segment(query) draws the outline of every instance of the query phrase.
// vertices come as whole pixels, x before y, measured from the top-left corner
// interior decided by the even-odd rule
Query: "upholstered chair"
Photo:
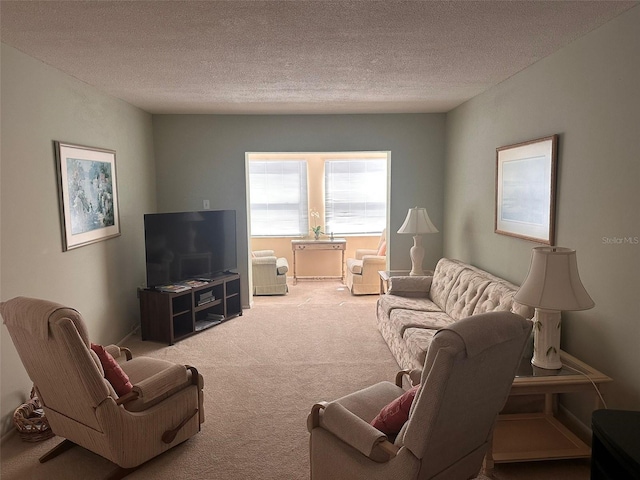
[[[378,271],[382,270],[386,270],[386,230],[383,230],[378,242],[378,246],[374,249],[356,249],[355,254],[355,258],[348,258],[346,262],[347,271],[346,274],[346,284],[352,294],[355,295],[378,294],[380,290],[380,279]]]
[[[382,382],[331,402],[322,402],[314,405],[308,419],[310,434],[310,463],[312,480],[412,480],[416,479],[463,480],[475,477],[479,472],[490,442],[495,421],[507,398],[525,345],[532,328],[530,321],[509,312],[492,312],[469,317],[437,332],[429,348],[418,385],[406,392],[402,387],[402,371],[394,383]],[[406,402],[406,417],[400,420],[394,415],[402,411],[403,402],[410,392],[416,397]]]
[[[75,445],[79,445],[117,464],[118,468],[107,478],[114,479],[123,477],[150,459],[183,442],[198,432],[204,419],[202,390],[204,381],[195,368],[158,359],[141,357],[128,360],[131,356],[129,351],[113,345],[103,347],[90,343],[86,327],[80,313],[73,309],[46,300],[18,297],[0,304],[0,313],[29,377],[33,381],[37,394],[53,432],[66,440],[39,459],[43,463]]]
[[[274,250],[259,250],[252,252],[252,271],[253,295],[285,295],[288,291],[287,280],[288,264],[287,259],[283,257],[276,257]]]

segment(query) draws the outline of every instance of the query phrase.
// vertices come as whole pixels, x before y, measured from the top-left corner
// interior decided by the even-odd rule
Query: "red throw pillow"
[[[386,254],[387,246],[386,241],[383,241],[378,250],[377,255],[380,256],[386,256]]]
[[[380,413],[371,421],[371,425],[387,435],[397,435],[408,419],[410,409],[418,389],[420,385],[416,385],[381,409]]]
[[[97,355],[102,365],[105,375],[105,377],[113,387],[118,396],[122,396],[132,391],[133,386],[132,385],[127,374],[122,369],[110,353],[105,350],[103,346],[91,343],[91,348]]]

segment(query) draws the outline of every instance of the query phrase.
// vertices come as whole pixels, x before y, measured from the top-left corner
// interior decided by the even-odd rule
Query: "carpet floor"
[[[375,325],[375,295],[355,297],[338,281],[300,281],[286,296],[256,297],[253,308],[245,310],[243,315],[169,346],[153,342],[142,342],[139,336],[130,337],[125,344],[136,356],[145,355],[196,366],[205,379],[205,421],[199,434],[151,461],[127,477],[131,480],[146,479],[304,480],[309,478],[307,415],[312,404],[320,400],[330,400],[382,380],[393,380],[398,367]],[[75,448],[43,465],[36,460],[61,440],[56,438],[34,444],[22,442],[15,434],[2,443],[0,477],[5,480],[101,479],[115,467],[112,463],[81,448]],[[588,462],[538,462],[528,464],[500,465],[487,476],[481,475],[478,479],[545,479],[584,480],[589,478]]]

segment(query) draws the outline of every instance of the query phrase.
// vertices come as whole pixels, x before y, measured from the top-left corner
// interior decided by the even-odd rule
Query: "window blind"
[[[306,161],[262,161],[253,160],[249,161],[250,186],[251,236],[298,236],[307,234],[308,216],[307,177],[307,166]]]
[[[326,232],[332,232],[336,234],[363,234],[380,233],[386,224],[387,200],[387,161],[383,159],[349,159],[347,160],[326,160],[325,165],[325,204]]]

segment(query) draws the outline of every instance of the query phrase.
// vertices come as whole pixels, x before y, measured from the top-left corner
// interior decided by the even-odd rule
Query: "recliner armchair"
[[[274,250],[259,250],[252,252],[252,271],[253,295],[285,295],[288,291],[287,281],[288,263],[286,258],[282,257],[276,258]]]
[[[380,290],[380,278],[377,271],[386,270],[386,228],[382,232],[376,249],[356,249],[355,254],[355,258],[348,258],[346,262],[347,271],[346,274],[346,284],[352,294],[355,295],[378,294]]]
[[[194,367],[180,365],[160,359],[141,357],[111,364],[117,371],[118,364],[133,386],[128,393],[119,396],[105,377],[105,368],[91,346],[86,328],[80,312],[46,300],[18,297],[0,304],[0,312],[23,364],[35,388],[53,432],[66,440],[39,459],[43,463],[77,444],[117,464],[119,468],[107,478],[114,479],[122,478],[142,464],[196,434],[204,420],[202,389],[204,380]],[[131,353],[114,345],[104,347],[117,361],[129,359]]]
[[[532,328],[532,322],[510,312],[492,312],[466,318],[438,331],[430,345],[422,372],[418,372],[420,385],[409,411],[408,418],[395,438],[384,434],[370,423],[383,407],[403,395],[402,378],[408,371],[400,372],[395,383],[382,382],[331,402],[321,402],[313,406],[309,416],[311,480],[427,480],[465,480],[477,476],[490,443],[495,421],[507,398],[524,348]]]

